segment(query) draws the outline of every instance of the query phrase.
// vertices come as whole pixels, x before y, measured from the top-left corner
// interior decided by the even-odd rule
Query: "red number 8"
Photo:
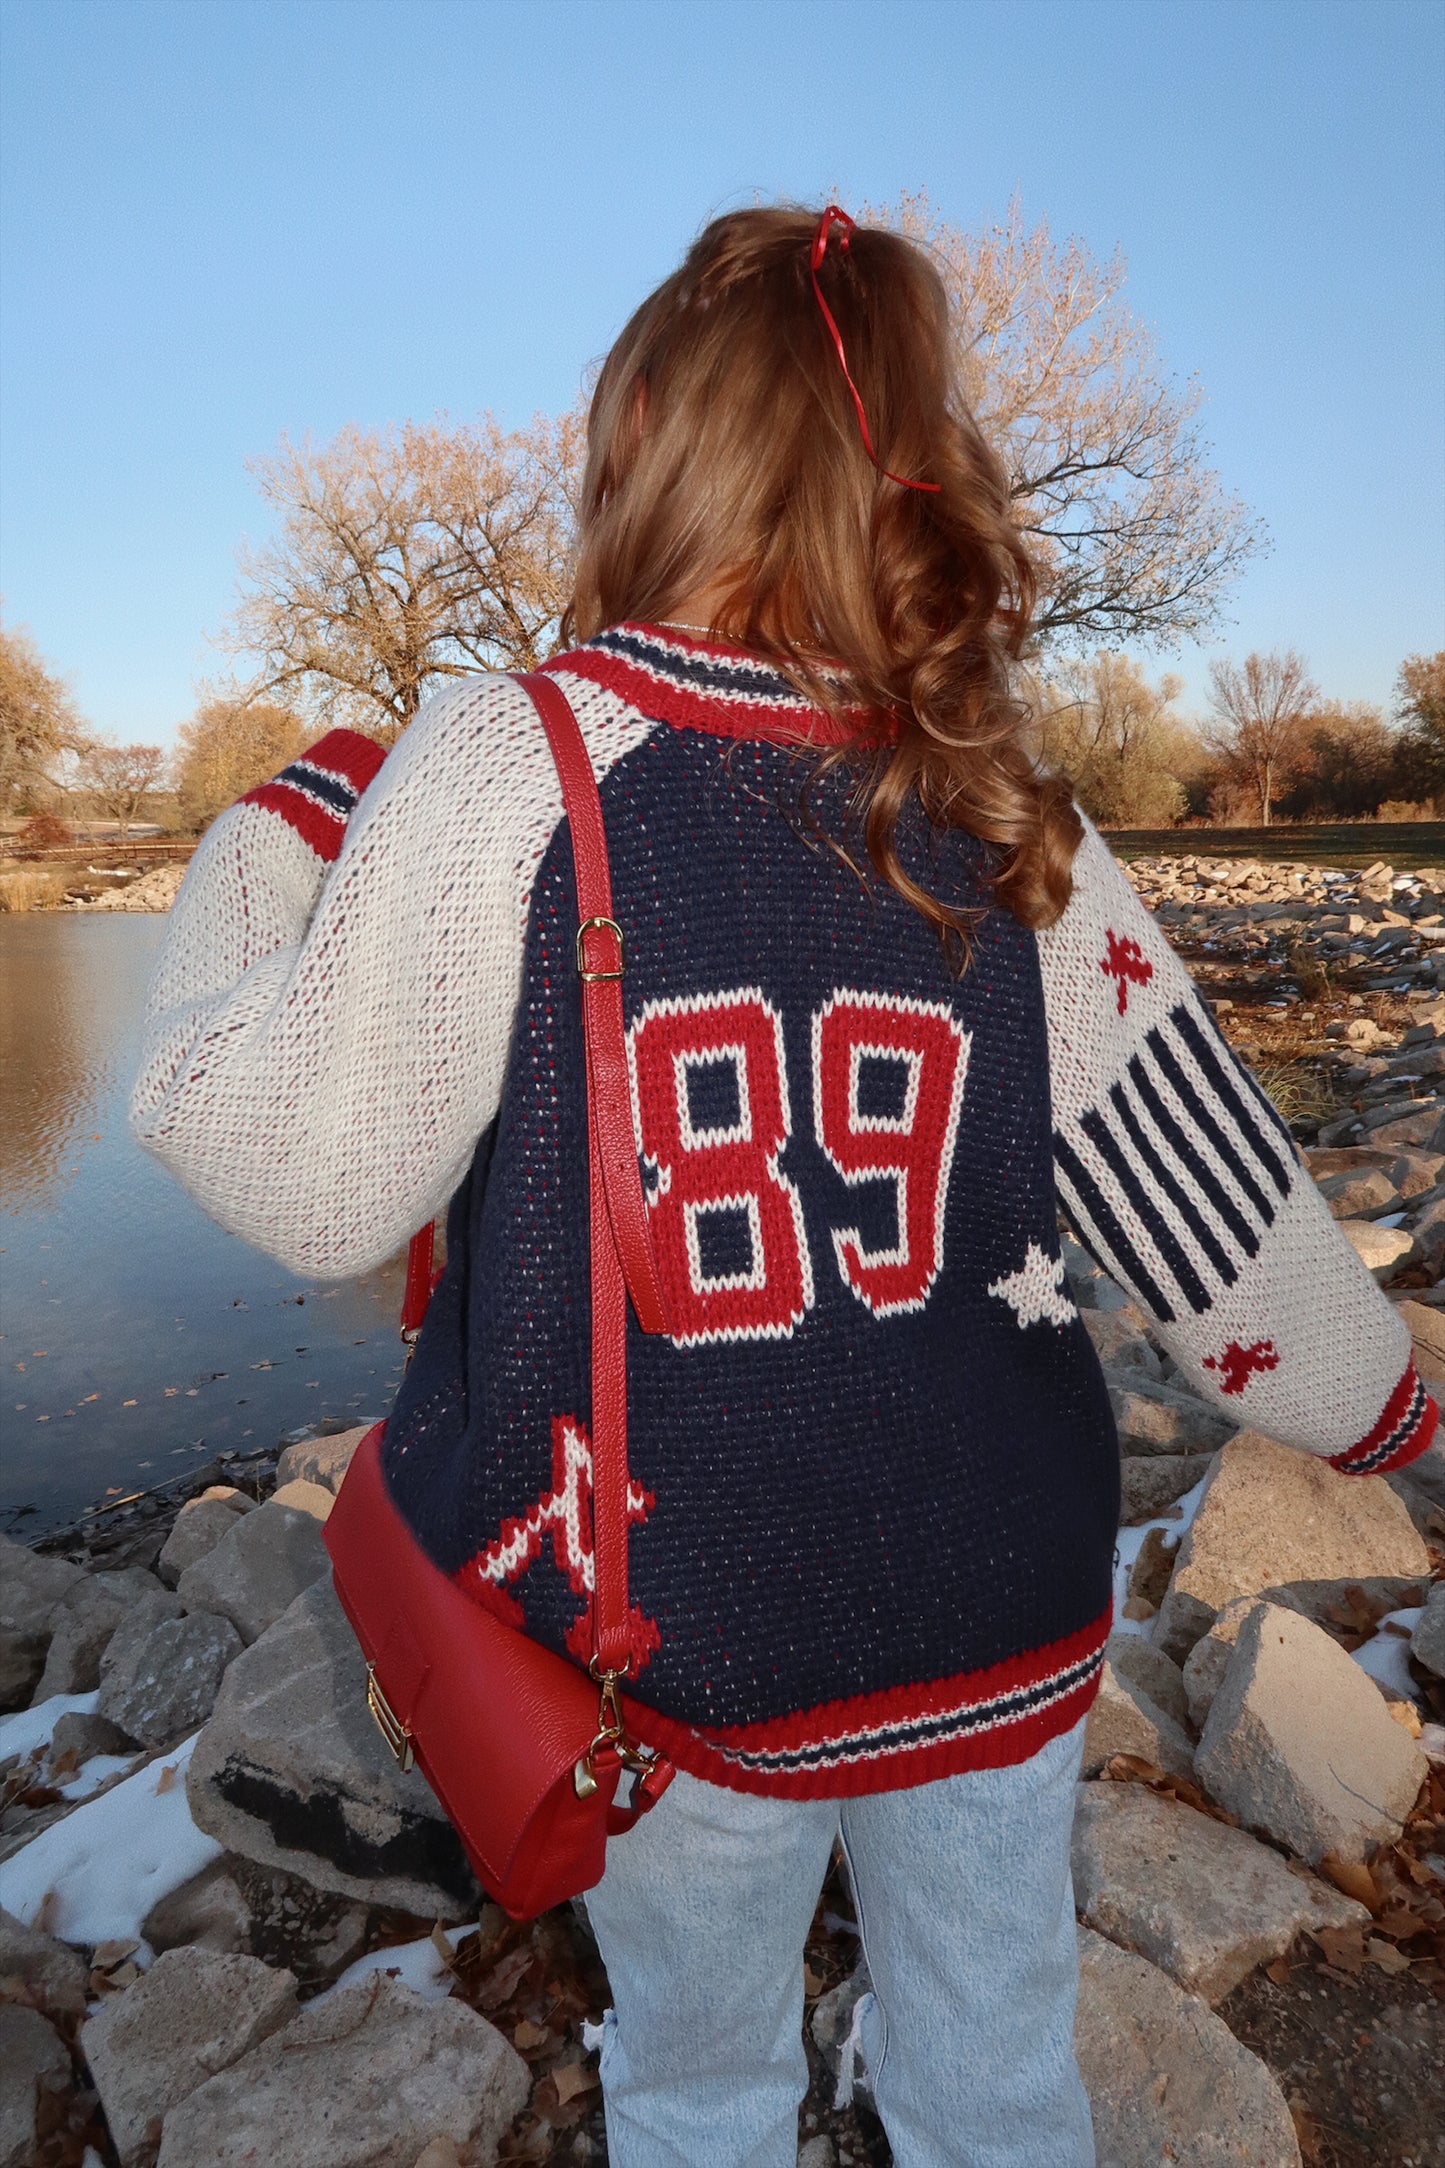
[[[679,1346],[730,1338],[790,1335],[815,1298],[800,1197],[777,1163],[791,1130],[781,1019],[776,1009],[752,988],[646,1004],[627,1038],[639,1149],[656,1167],[657,1181],[648,1202],[659,1269],[679,1328],[672,1338]],[[746,1219],[751,1259],[747,1269],[709,1273],[705,1270],[699,1224],[709,1216]],[[731,1066],[736,1120],[699,1124],[694,1120],[691,1081],[712,1066]]]

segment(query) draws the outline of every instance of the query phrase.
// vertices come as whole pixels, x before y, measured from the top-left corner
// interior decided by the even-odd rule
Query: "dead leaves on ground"
[[[1399,1840],[1376,1848],[1367,1865],[1327,1856],[1320,1864],[1320,1873],[1371,1912],[1370,1924],[1313,1931],[1311,1938],[1323,1953],[1325,1969],[1347,1978],[1357,1978],[1368,1964],[1393,1977],[1408,1971],[1445,2000],[1445,1770],[1433,1764]],[[1432,1857],[1442,1863],[1439,1870],[1430,1863]]]

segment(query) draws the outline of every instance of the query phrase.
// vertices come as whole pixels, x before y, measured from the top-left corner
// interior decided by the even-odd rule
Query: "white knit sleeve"
[[[1103,1268],[1128,1288],[1195,1389],[1236,1419],[1360,1474],[1405,1464],[1429,1444],[1436,1413],[1414,1370],[1408,1331],[1330,1215],[1278,1114],[1221,1036],[1187,971],[1091,824],[1086,823],[1070,905],[1058,922],[1038,935],[1048,1020],[1056,1175],[1061,1208]]]
[[[177,900],[150,994],[144,1051],[129,1110],[134,1133],[221,1224],[302,1273],[347,1277],[380,1263],[447,1202],[498,1104],[517,998],[531,885],[563,803],[542,727],[526,694],[506,675],[477,675],[428,702],[351,811],[329,777],[290,770],[221,817],[197,853]],[[323,852],[333,829],[338,853],[329,868]]]

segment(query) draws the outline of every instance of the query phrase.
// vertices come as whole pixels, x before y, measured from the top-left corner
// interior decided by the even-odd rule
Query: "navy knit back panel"
[[[1019,1272],[1034,1244],[1047,1260],[1058,1258],[1045,1017],[1034,936],[1000,909],[976,934],[973,960],[960,980],[945,965],[934,929],[890,889],[866,894],[831,850],[808,845],[783,813],[804,770],[778,745],[662,726],[606,774],[602,787],[616,911],[625,932],[627,1023],[698,997],[739,996],[746,1016],[780,1018],[791,1129],[776,1164],[798,1199],[813,1299],[791,1328],[678,1344],[644,1335],[629,1316],[629,1457],[633,1478],[650,1499],[630,1533],[631,1596],[654,1642],[637,1679],[636,1699],[699,1726],[737,1726],[986,1668],[1077,1634],[1107,1611],[1119,1500],[1117,1439],[1100,1368],[1080,1318],[1022,1323],[1017,1305],[990,1289]],[[385,1467],[395,1500],[428,1553],[449,1573],[510,1533],[518,1564],[495,1580],[503,1606],[557,1651],[583,1652],[584,1595],[557,1503],[557,1418],[588,1423],[588,1186],[571,847],[565,822],[552,838],[532,891],[524,979],[499,1115],[452,1204],[447,1264],[385,1438]],[[939,1045],[967,1043],[935,1276],[915,1306],[874,1311],[845,1276],[845,1260],[898,1249],[895,1180],[880,1174],[849,1181],[816,1135],[815,1021],[839,993],[881,999],[881,1033],[837,1057],[861,1134],[900,1120],[911,1073],[886,1040],[899,1001],[947,1008],[952,1021],[930,1023]],[[747,1079],[728,1055],[681,1063],[660,1055],[648,1071],[657,1119],[686,1119],[694,1133],[736,1132]],[[982,846],[958,831],[932,838],[920,820],[900,835],[903,862],[940,897],[981,903]],[[707,1285],[756,1277],[756,1228],[745,1204],[703,1211],[694,1220],[695,1263]],[[826,824],[838,833],[843,779],[820,794]],[[657,1077],[671,1075],[684,1113],[657,1099]],[[754,1076],[752,1119],[762,1116],[765,1078]]]

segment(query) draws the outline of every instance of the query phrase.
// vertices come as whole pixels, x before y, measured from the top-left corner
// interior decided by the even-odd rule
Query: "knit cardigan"
[[[1058,1213],[1134,1299],[1192,1386],[1219,1411],[1359,1475],[1399,1467],[1427,1447],[1436,1421],[1401,1322],[1331,1218],[1273,1107],[1224,1043],[1184,968],[1087,821],[1066,912],[1038,934],[989,902],[989,848],[904,809],[902,864],[945,902],[984,910],[960,977],[921,914],[819,839],[843,822],[848,776],[824,776],[807,809],[799,794],[830,721],[759,660],[658,626],[617,625],[548,665],[574,706],[600,787],[627,965],[624,993],[635,1136],[673,1332],[647,1337],[629,1319],[630,1584],[637,1728],[694,1774],[743,1790],[794,1797],[859,1793],[1026,1758],[1089,1708],[1109,1627],[1120,1486],[1117,1436],[1103,1374],[1064,1275]],[[558,1651],[586,1660],[591,1589],[586,1130],[570,849],[554,765],[532,703],[510,677],[483,674],[432,699],[391,755],[337,730],[213,824],[181,886],[151,989],[133,1129],[218,1221],[302,1273],[341,1278],[371,1269],[447,1207],[447,1264],[383,1440],[385,1480],[419,1543],[472,1597]]]

